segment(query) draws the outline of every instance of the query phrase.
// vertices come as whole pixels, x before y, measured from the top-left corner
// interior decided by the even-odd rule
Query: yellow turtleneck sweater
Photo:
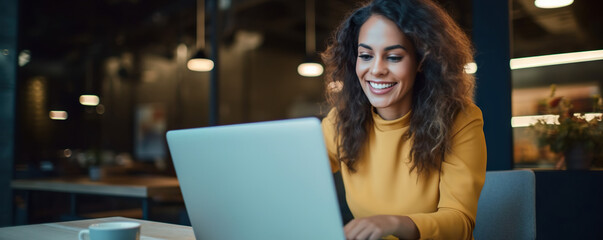
[[[327,117],[322,121],[323,132],[333,172],[341,171],[346,193],[347,202],[355,218],[359,218],[376,215],[398,215],[409,216],[415,223],[420,233],[421,239],[472,239],[478,200],[485,179],[486,163],[486,145],[483,130],[483,122],[481,110],[472,104],[456,117],[452,131],[452,150],[445,158],[440,171],[432,171],[430,175],[425,174],[418,178],[415,171],[409,173],[411,165],[409,161],[410,142],[402,137],[409,127],[410,113],[399,119],[388,121],[373,113],[374,125],[369,128],[368,140],[362,151],[354,173],[349,172],[346,165],[339,163],[336,157],[335,123],[336,117],[335,110],[331,110]]]

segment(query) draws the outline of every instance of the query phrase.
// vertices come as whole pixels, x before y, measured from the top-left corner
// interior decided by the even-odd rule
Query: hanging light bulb
[[[98,96],[94,95],[81,95],[79,98],[80,105],[81,104],[87,106],[96,106],[99,104],[100,100]]]
[[[573,2],[573,0],[535,0],[534,3],[536,7],[543,8],[547,9],[564,7],[572,4]]]
[[[197,53],[187,62],[187,66],[189,70],[203,72],[211,71],[214,67],[214,63],[211,59],[207,58],[204,52],[205,42],[205,36],[204,29],[205,25],[204,23],[205,5],[204,0],[197,0],[197,35],[196,40],[197,44]]]
[[[474,74],[476,73],[478,68],[477,69],[477,64],[474,62],[469,62],[471,63],[467,63],[464,67],[464,69],[465,73],[470,74]]]
[[[214,66],[214,62],[210,59],[206,57],[203,50],[201,49],[187,62],[187,66],[189,70],[202,72],[207,72],[212,70]]]
[[[54,111],[50,111],[49,114],[50,119],[55,120],[67,120],[68,116],[68,113],[66,111],[58,110],[52,110]]]
[[[299,74],[302,76],[309,77],[316,77],[322,75],[324,69],[322,65],[318,63],[314,62],[305,62],[301,64],[300,64],[297,69]]]
[[[311,56],[315,55],[315,12],[314,0],[306,0],[306,56],[307,61],[299,65],[297,69],[300,75],[306,77],[316,77],[322,75],[324,69],[322,65],[316,61],[313,61]]]

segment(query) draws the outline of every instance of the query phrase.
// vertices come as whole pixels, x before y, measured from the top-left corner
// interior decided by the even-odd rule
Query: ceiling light
[[[25,66],[26,64],[30,62],[31,58],[31,52],[28,50],[23,50],[19,53],[18,60],[18,65],[21,67]]]
[[[94,95],[82,95],[79,97],[79,101],[82,105],[89,106],[96,106],[99,104],[100,100],[98,96]]]
[[[49,115],[50,119],[55,120],[66,120],[68,117],[68,115],[66,111],[50,111]]]
[[[511,124],[513,128],[522,127],[528,127],[535,124],[541,120],[548,124],[553,124],[558,125],[560,124],[559,120],[559,115],[531,115],[529,116],[517,116],[511,118]],[[588,122],[593,119],[601,117],[603,114],[599,113],[585,113],[583,116],[579,113],[574,113],[574,117],[581,118]]]
[[[193,71],[206,72],[207,72],[212,70],[214,66],[214,62],[210,59],[206,57],[202,49],[201,48],[187,63],[188,70],[189,69]]]
[[[297,70],[299,75],[306,77],[316,77],[320,76],[324,72],[324,68],[320,63],[311,61],[307,61],[307,62],[302,63],[298,66]]]
[[[546,124],[559,124],[558,119],[559,115],[532,115],[528,116],[520,116],[512,117],[511,120],[511,124],[513,128],[520,127],[527,127],[531,125],[535,124],[540,120],[544,120]]]
[[[510,66],[512,70],[518,69],[536,67],[565,64],[583,62],[592,61],[603,60],[603,50],[595,50],[591,51],[588,51],[548,55],[529,57],[510,59]]]
[[[197,53],[187,62],[187,66],[189,70],[203,72],[211,71],[214,67],[214,63],[211,59],[207,58],[204,52],[205,42],[205,30],[204,32],[205,25],[204,21],[205,15],[205,5],[204,0],[197,0],[197,34],[196,38],[197,46]]]
[[[312,62],[304,62],[298,66],[298,72],[301,76],[310,77],[316,77],[322,75],[324,69],[322,65],[318,63]]]
[[[573,0],[535,0],[534,3],[536,7],[547,9],[564,7],[572,4],[573,2]]]
[[[315,56],[315,9],[314,0],[306,0],[306,57],[308,60],[298,66],[297,70],[300,75],[306,77],[316,77],[322,75],[324,70],[323,66],[319,63],[311,60],[311,56]]]
[[[477,64],[474,62],[469,62],[471,63],[467,63],[464,67],[464,69],[465,73],[470,74],[475,74],[477,70]]]

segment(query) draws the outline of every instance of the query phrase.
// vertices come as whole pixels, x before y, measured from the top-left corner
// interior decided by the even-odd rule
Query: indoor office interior
[[[362,3],[357,0],[112,0],[85,1],[1,0],[0,23],[0,75],[0,227],[116,216],[190,225],[165,136],[171,130],[307,117],[323,118],[329,110],[324,91],[336,91],[337,86],[326,85],[320,53],[324,52],[333,32],[346,15]],[[603,68],[603,2],[596,0],[575,0],[568,6],[550,8],[536,5],[534,0],[435,0],[445,8],[472,40],[475,51],[475,63],[467,63],[466,72],[476,77],[475,103],[482,109],[488,156],[487,171],[531,169],[535,176],[536,237],[541,239],[580,238],[603,239],[603,228],[599,227],[603,195],[603,122],[589,131],[600,131],[587,139],[586,145],[600,146],[577,157],[587,162],[577,167],[568,166],[568,152],[556,152],[535,125],[541,119],[561,114],[556,107],[566,103],[568,114],[576,114],[595,125],[602,111]],[[193,66],[188,62],[201,54],[214,65]],[[305,71],[309,63],[315,68]]]

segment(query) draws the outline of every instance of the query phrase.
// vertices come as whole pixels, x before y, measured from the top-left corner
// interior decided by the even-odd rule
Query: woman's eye
[[[400,62],[402,59],[402,57],[398,56],[389,56],[388,59],[389,61],[394,62]]]
[[[367,54],[362,54],[358,56],[361,60],[368,61],[372,59],[372,56]]]

